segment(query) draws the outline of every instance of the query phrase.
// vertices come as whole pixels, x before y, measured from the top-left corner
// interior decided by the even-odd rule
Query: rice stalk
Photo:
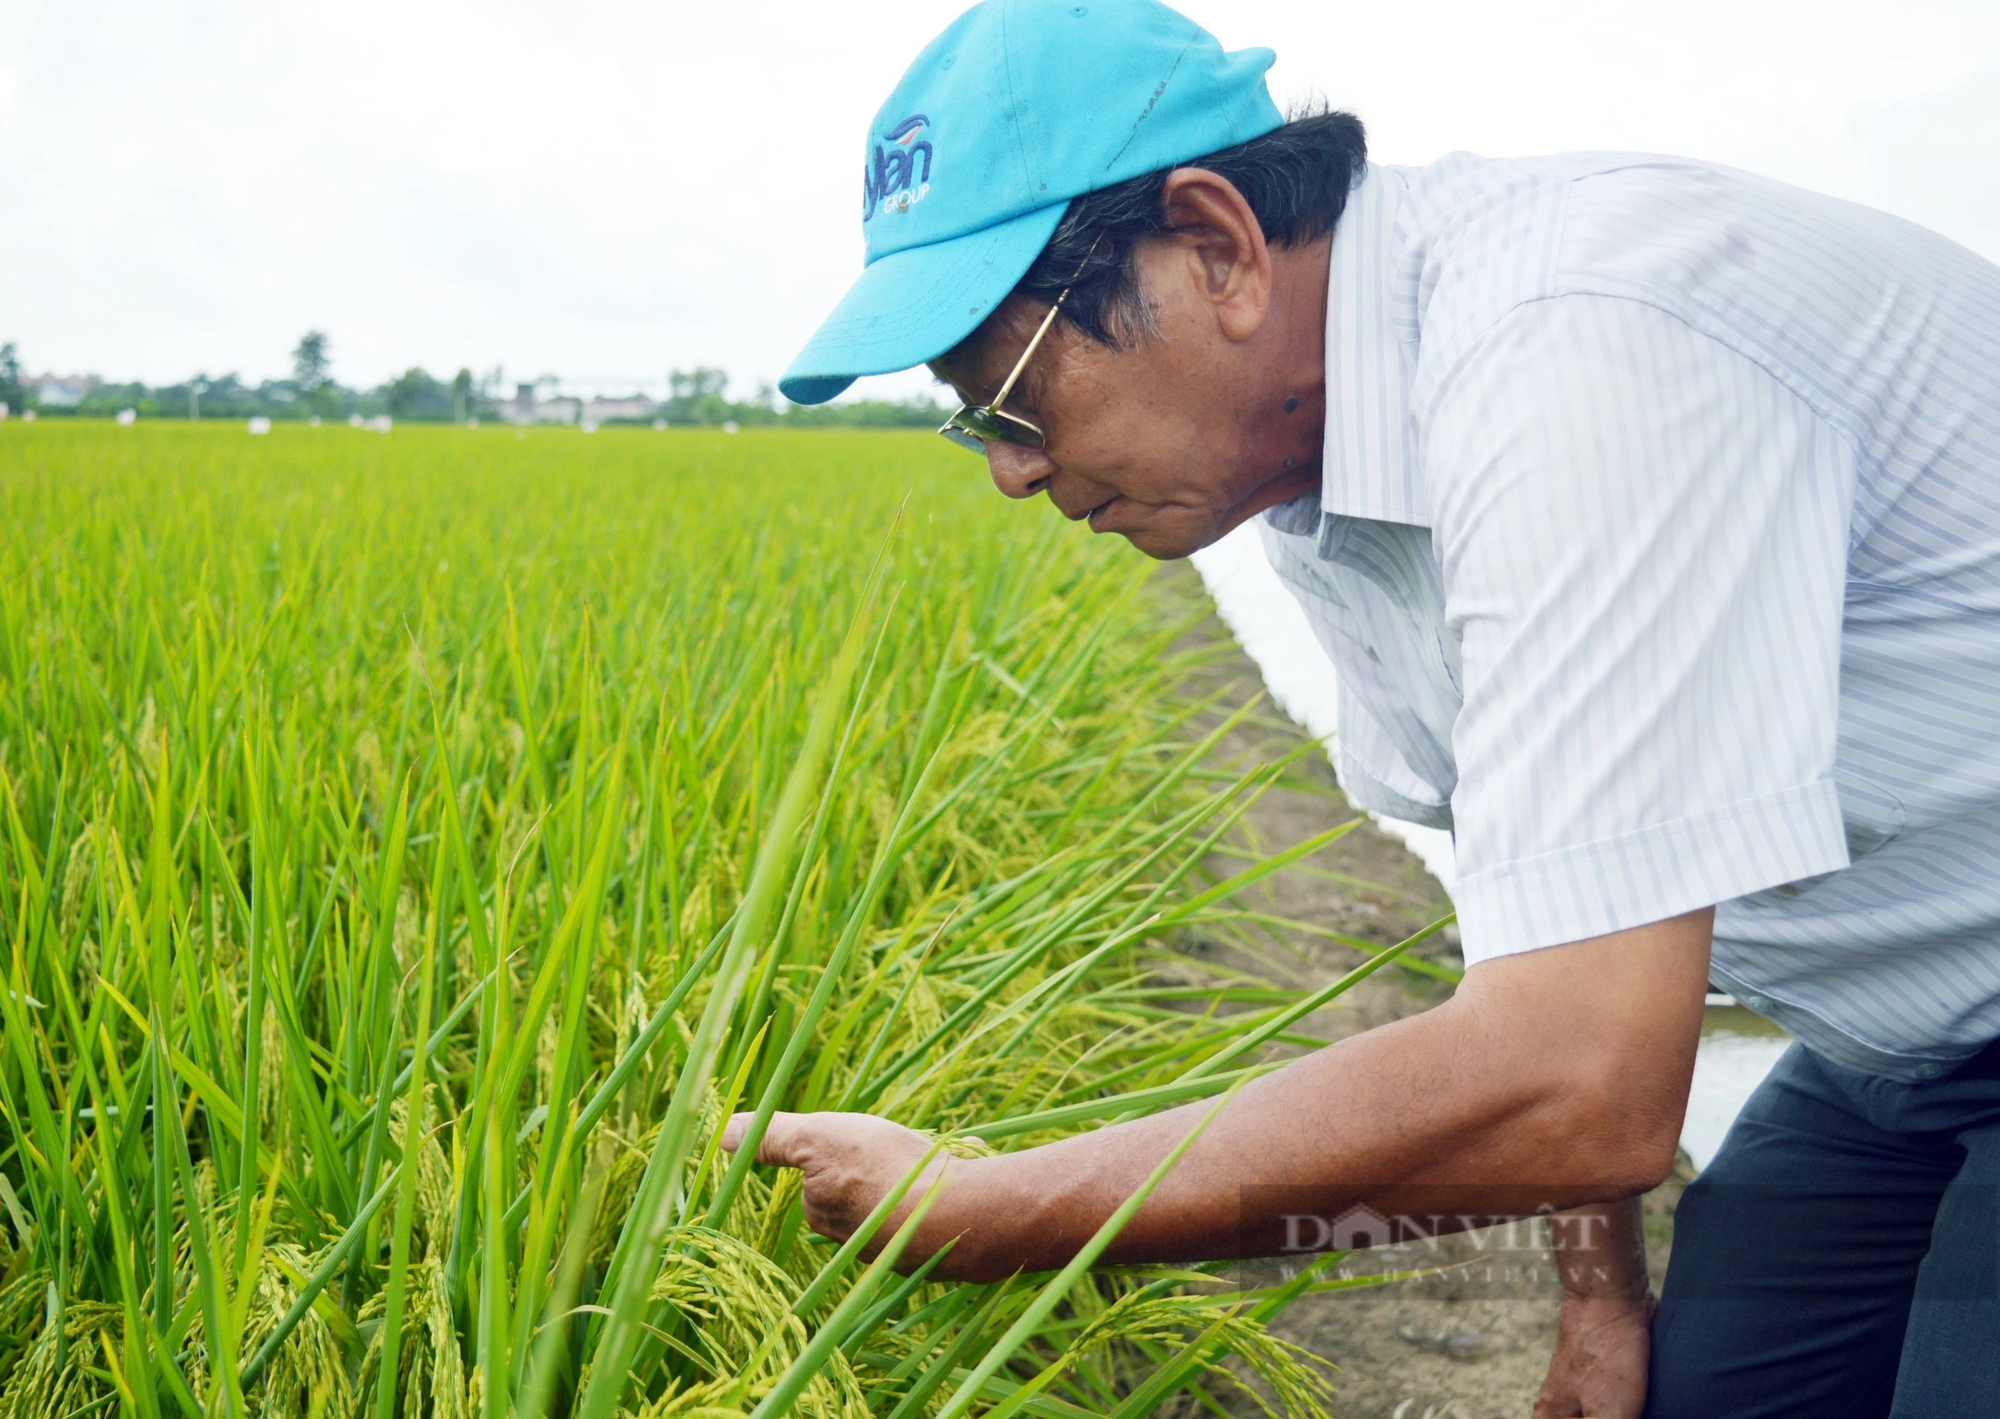
[[[887,1419],[998,1411],[1137,1414],[1247,1374],[1287,1413],[1323,1413],[1324,1382],[1261,1325],[1308,1284],[1228,1297],[1179,1275],[1081,1269],[984,1288],[945,1284],[817,1239],[803,1225],[796,1178],[714,1150],[729,1109],[873,1108],[958,1147],[968,1131],[1009,1149],[1230,1088],[1265,1068],[1261,1050],[1395,952],[1308,996],[1222,973],[1190,987],[1181,933],[1262,929],[1231,898],[1327,839],[1243,861],[1237,823],[1285,766],[1222,763],[1231,713],[1186,691],[1209,654],[1182,637],[1204,606],[1159,590],[1137,557],[994,504],[948,451],[896,435],[545,434],[278,430],[267,441],[173,424],[117,432],[47,421],[0,428],[0,1415],[718,1415],[755,1409]]]

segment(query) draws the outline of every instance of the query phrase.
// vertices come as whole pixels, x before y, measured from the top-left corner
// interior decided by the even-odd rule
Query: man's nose
[[[988,440],[986,449],[991,477],[1000,491],[1010,498],[1022,499],[1029,498],[1044,490],[1057,467],[1044,451],[998,440]]]

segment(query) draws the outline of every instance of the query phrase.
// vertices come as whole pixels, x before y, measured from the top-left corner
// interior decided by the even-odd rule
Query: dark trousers
[[[1709,1168],[1685,1192],[1677,1210],[1672,1256],[1655,1323],[1647,1419],[1762,1419],[1766,1416],[1834,1416],[1838,1419],[2000,1419],[2000,1041],[1944,1079],[1906,1084],[1843,1069],[1795,1044],[1753,1095]]]

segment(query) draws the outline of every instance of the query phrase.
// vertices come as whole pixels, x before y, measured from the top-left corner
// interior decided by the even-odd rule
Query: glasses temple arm
[[[1067,286],[1057,297],[1003,385],[991,403],[987,407],[989,411],[996,410],[1012,391],[1052,324],[1069,292]]]
[[[989,413],[996,411],[1012,391],[1073,288],[1075,280],[1080,278],[1103,238],[1101,231],[1093,240],[1071,283],[1061,290],[1009,376],[991,403],[985,407]]]

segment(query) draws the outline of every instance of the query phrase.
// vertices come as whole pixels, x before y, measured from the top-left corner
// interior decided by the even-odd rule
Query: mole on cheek
[[[1289,413],[1294,412],[1299,408],[1299,399],[1295,396],[1286,398],[1284,405],[1285,412]]]

